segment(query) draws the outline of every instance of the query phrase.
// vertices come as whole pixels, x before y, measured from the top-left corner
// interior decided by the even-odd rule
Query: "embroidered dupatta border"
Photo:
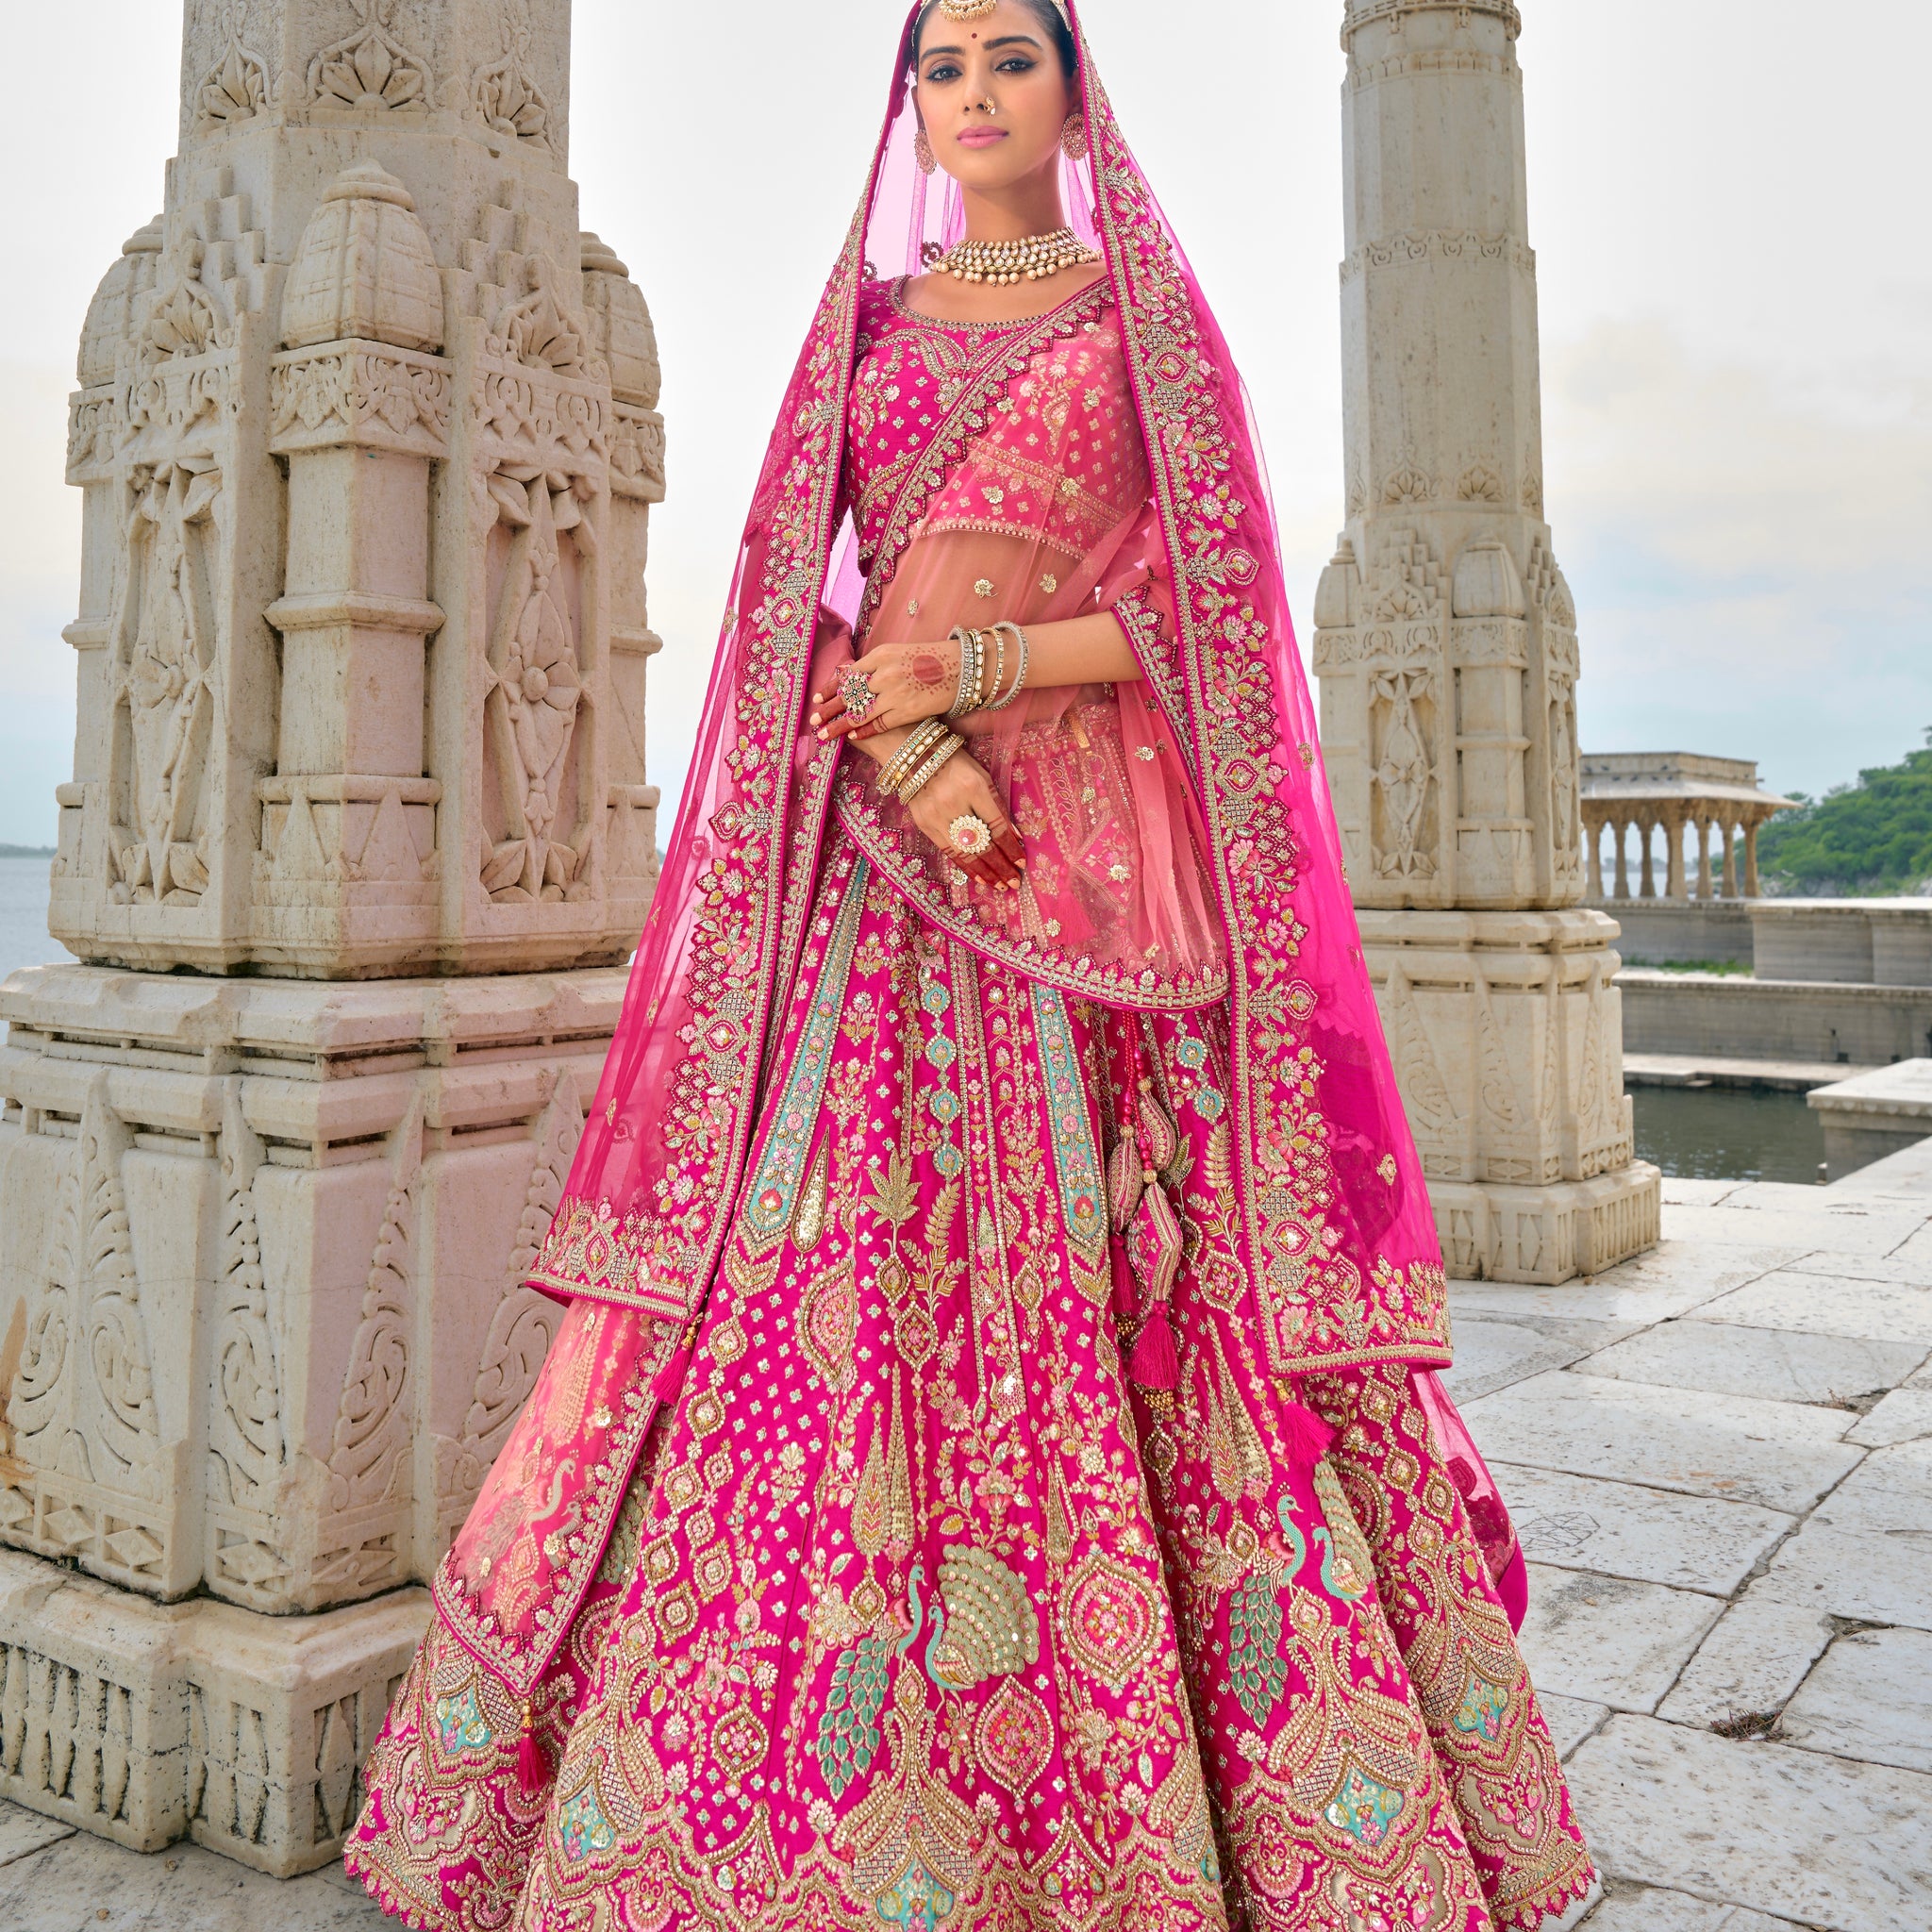
[[[1263,713],[1238,688],[1256,661],[1241,645],[1221,646],[1196,598],[1252,582],[1276,552],[1265,510],[1245,503],[1233,520],[1224,495],[1197,506],[1183,470],[1191,461],[1204,469],[1233,441],[1204,360],[1187,281],[1146,185],[1121,135],[1076,19],[1094,204],[1122,321],[1123,351],[1139,412],[1173,583],[1193,757],[1233,972],[1231,1045],[1238,1128],[1234,1144],[1244,1237],[1270,1368],[1283,1376],[1389,1359],[1444,1366],[1451,1360],[1445,1272],[1440,1260],[1418,1259],[1402,1269],[1384,1256],[1363,1257],[1367,1270],[1339,1251],[1344,1236],[1326,1208],[1333,1179],[1326,1159],[1272,1165],[1263,1158],[1258,1123],[1270,1112],[1320,1122],[1314,1085],[1296,1062],[1294,960],[1241,938],[1276,924],[1305,932],[1293,910],[1295,848],[1288,810],[1267,780],[1281,752],[1274,705]]]
[[[1008,938],[967,917],[922,874],[918,860],[905,852],[901,835],[885,820],[871,786],[847,761],[834,789],[834,808],[846,831],[925,921],[987,958],[1071,994],[1132,1010],[1198,1009],[1224,999],[1230,985],[1225,970],[1181,980],[1145,969],[1136,974],[1074,958],[1028,938]],[[1050,343],[1070,338],[1103,314],[1112,291],[1104,276],[1038,318],[996,336],[997,354],[982,349],[971,358],[960,390],[926,447],[899,482],[881,531],[861,608],[859,629],[874,615],[912,534],[984,429],[994,399]],[[1192,757],[1183,720],[1173,725],[1186,756]],[[915,325],[931,320],[897,303],[897,312]]]

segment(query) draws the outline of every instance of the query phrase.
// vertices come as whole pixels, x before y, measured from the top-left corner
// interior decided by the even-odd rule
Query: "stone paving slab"
[[[1756,1506],[1654,1490],[1629,1484],[1497,1462],[1491,1466],[1529,1561],[1728,1596],[1779,1541],[1796,1528],[1799,1518]]]
[[[1766,1575],[1753,1586],[1754,1591],[1848,1619],[1932,1630],[1932,1540],[1921,1535],[1847,1531],[1812,1522],[1778,1550]]]
[[[72,1836],[75,1828],[58,1820],[47,1818],[4,1800],[0,1800],[0,1867],[4,1867]]]
[[[1567,1571],[1531,1563],[1529,1612],[1519,1637],[1534,1680],[1540,1690],[1624,1711],[1654,1711],[1724,1607],[1713,1597],[1591,1573]]]
[[[1700,1899],[1686,1893],[1645,1888],[1608,1900],[1586,1922],[1592,1932],[1792,1932],[1793,1922],[1770,1917],[1742,1908]]]
[[[1726,1609],[1687,1665],[1657,1714],[1674,1722],[1703,1726],[1748,1713],[1774,1712],[1784,1707],[1831,1641],[1837,1626],[1825,1609],[1751,1591]]]
[[[1850,1632],[1837,1639],[1782,1712],[1783,1740],[1837,1756],[1932,1773],[1932,1635],[1921,1630],[1893,1628]]]
[[[395,1926],[365,1895],[356,1896],[320,1874],[282,1882],[258,1874],[198,1846],[186,1844],[145,1857],[85,1834],[75,1834],[58,1844],[0,1865],[0,1925],[8,1932],[376,1932]]]
[[[1837,1932],[1901,1932],[1932,1924],[1932,1861],[1926,1857],[1927,1821],[1932,1818],[1932,1776],[1769,1742],[1739,1742],[1654,1718],[1618,1714],[1578,1749],[1568,1765],[1569,1779],[1596,1856],[1609,1877],[1651,1884]]]
[[[1824,1275],[1835,1278],[1884,1282],[1898,1286],[1932,1289],[1932,1261],[1924,1262],[1905,1255],[1903,1250],[1890,1256],[1857,1255],[1812,1249],[1782,1265],[1790,1273]]]
[[[1851,1277],[1810,1274],[1794,1271],[1771,1274],[1703,1305],[1698,1311],[1700,1321],[1915,1344],[1932,1345],[1932,1288]]]
[[[1932,1386],[1894,1389],[1849,1431],[1845,1440],[1872,1447],[1887,1447],[1932,1438]]]
[[[1847,1411],[1731,1395],[1707,1395],[1689,1404],[1680,1391],[1566,1371],[1539,1375],[1469,1405],[1466,1418],[1487,1457],[1746,1502],[1791,1514],[1807,1509],[1858,1464],[1865,1452],[1840,1440],[1854,1419]]]
[[[1565,1696],[1559,1693],[1538,1691],[1539,1703],[1560,1757],[1566,1758],[1585,1739],[1593,1734],[1610,1713],[1607,1706]]]
[[[1822,1505],[1810,1520],[1810,1526],[1869,1532],[1889,1538],[1919,1540],[1918,1546],[1932,1561],[1932,1443],[1917,1442],[1874,1452]]]
[[[1455,1327],[1456,1364],[1443,1377],[1458,1406],[1545,1370],[1566,1367],[1628,1336],[1642,1332],[1638,1324],[1528,1316],[1507,1321],[1473,1317],[1457,1321]]]
[[[1646,1324],[1679,1316],[1778,1269],[1792,1266],[1815,1251],[1813,1242],[1776,1245],[1734,1244],[1719,1249],[1667,1238],[1657,1249],[1594,1277],[1549,1288],[1489,1282],[1454,1284],[1453,1303],[1457,1315],[1515,1320],[1538,1316]],[[1690,1210],[1673,1210],[1671,1224],[1674,1228],[1677,1215]]]
[[[1833,1208],[1815,1201],[1829,1191],[1794,1188],[1785,1191],[1797,1198],[1781,1205],[1751,1206],[1741,1202],[1742,1190],[1713,1207],[1690,1205],[1678,1208],[1673,1215],[1673,1237],[1694,1243],[1768,1245],[1780,1243],[1840,1254],[1890,1257],[1917,1236],[1925,1220],[1915,1205],[1882,1198]],[[1925,1255],[1932,1259],[1932,1243],[1926,1243]],[[1758,1183],[1756,1188],[1770,1188],[1775,1184]]]
[[[1794,1402],[1831,1405],[1893,1389],[1926,1359],[1925,1349],[1914,1341],[1896,1342],[1690,1318],[1664,1323],[1615,1342],[1577,1362],[1578,1372],[1686,1389]],[[1867,1441],[1854,1431],[1849,1440]]]

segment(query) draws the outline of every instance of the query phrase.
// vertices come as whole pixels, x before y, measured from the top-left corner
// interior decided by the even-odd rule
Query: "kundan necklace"
[[[1070,227],[1062,227],[1049,234],[993,242],[962,241],[941,253],[932,264],[935,272],[947,274],[963,282],[1008,286],[1025,280],[1043,280],[1067,268],[1100,261],[1100,253],[1080,242]]]

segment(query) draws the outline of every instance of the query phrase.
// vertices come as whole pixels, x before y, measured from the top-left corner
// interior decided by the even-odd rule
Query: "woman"
[[[1260,466],[1224,344],[1113,120],[1072,9],[1053,0],[933,0],[907,24],[872,179],[786,396],[754,504],[687,799],[583,1145],[535,1280],[573,1304],[535,1391],[437,1582],[437,1616],[377,1743],[348,1861],[393,1914],[433,1927],[791,1926],[1529,1927],[1577,1913],[1595,1879],[1497,1587],[1521,1591],[1507,1520],[1432,1372],[1449,1359],[1440,1251],[1361,961],[1289,622]]]

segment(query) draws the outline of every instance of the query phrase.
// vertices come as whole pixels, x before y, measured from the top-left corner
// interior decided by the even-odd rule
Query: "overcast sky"
[[[1771,785],[1816,791],[1916,746],[1932,720],[1932,272],[1924,242],[1924,75],[1932,69],[1932,10],[1920,0],[1866,0],[1853,34],[1807,0],[1524,0],[1532,241],[1540,259],[1548,515],[1580,610],[1586,750],[1687,749],[1758,758]],[[675,791],[753,476],[781,386],[859,188],[900,10],[896,0],[797,6],[576,0],[573,157],[585,223],[616,246],[651,300],[663,351],[672,495],[655,516],[650,594],[668,648],[654,667],[653,775]],[[1256,395],[1300,616],[1333,544],[1341,507],[1336,265],[1341,254],[1338,0],[1091,1],[1088,27],[1121,119],[1188,245]],[[175,133],[179,8],[169,0],[74,0],[18,12],[9,40],[20,73],[86,72],[86,89],[16,88],[0,137],[13,242],[0,330],[0,433],[13,452],[0,506],[0,841],[50,837],[53,785],[70,772],[74,658],[58,633],[75,611],[79,496],[61,482],[65,400],[86,300],[125,237],[157,211]]]

